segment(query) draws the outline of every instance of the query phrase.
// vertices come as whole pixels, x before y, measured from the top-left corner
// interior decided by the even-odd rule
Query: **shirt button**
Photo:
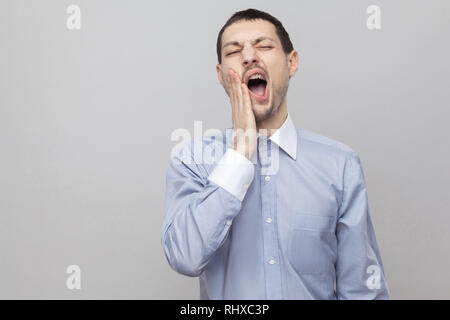
[[[247,189],[249,185],[246,183],[243,184],[244,188],[246,188]]]
[[[227,220],[226,223],[227,226],[229,226],[233,223],[232,222],[231,220]]]
[[[274,259],[270,259],[269,262],[269,264],[273,265],[274,263],[275,265],[275,260]]]
[[[269,177],[271,176],[265,176],[265,181],[268,182],[269,182],[271,178]]]
[[[263,142],[264,147],[265,146],[267,145],[267,141],[265,139]]]
[[[267,224],[268,223],[271,223],[272,221],[273,220],[269,217],[265,220]]]

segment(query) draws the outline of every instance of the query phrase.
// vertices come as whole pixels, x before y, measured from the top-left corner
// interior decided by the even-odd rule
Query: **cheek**
[[[277,57],[276,62],[273,63],[269,65],[269,70],[272,70],[271,74],[271,78],[273,85],[273,87],[279,86],[283,86],[287,79],[288,81],[289,79],[289,69],[287,64],[284,58],[280,57]]]
[[[229,86],[230,82],[229,75],[229,70],[231,69],[227,68],[223,70],[222,76],[222,80],[223,80],[225,85],[228,86]]]
[[[274,88],[275,92],[277,88],[279,88],[282,82],[282,80],[279,74],[275,75],[271,78],[271,86],[273,90]]]
[[[222,73],[222,78],[223,86],[226,88],[224,89],[228,89],[229,85],[229,81],[227,73]]]
[[[286,69],[286,72],[280,72],[274,75],[272,79],[271,78],[273,88],[278,88],[286,86],[286,83],[289,82],[289,73]]]
[[[228,86],[228,82],[227,78],[223,72],[222,74],[222,81],[224,86],[226,87]]]

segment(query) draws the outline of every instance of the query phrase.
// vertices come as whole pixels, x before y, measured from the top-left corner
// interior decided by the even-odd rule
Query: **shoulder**
[[[321,154],[321,155],[326,154],[332,157],[349,158],[359,158],[358,153],[349,145],[337,140],[318,133],[313,131],[302,128],[297,128],[299,139],[299,146],[305,150],[303,151],[308,151]]]
[[[328,172],[328,169],[332,168],[333,172],[337,172],[337,185],[340,185],[342,191],[347,183],[344,183],[344,181],[364,182],[365,180],[361,162],[359,155],[355,149],[345,143],[303,128],[298,128],[300,154],[302,154],[302,147],[303,149],[303,156],[308,163],[312,163],[316,167],[323,170],[324,172]]]

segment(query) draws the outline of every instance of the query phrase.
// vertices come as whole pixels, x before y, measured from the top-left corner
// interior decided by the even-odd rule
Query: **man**
[[[218,64],[217,69],[218,79],[231,99],[233,130],[210,136],[188,144],[172,159],[167,173],[166,212],[161,238],[166,258],[173,269],[184,275],[200,277],[200,299],[389,299],[389,293],[370,215],[365,181],[358,154],[346,145],[304,129],[296,128],[287,111],[286,95],[290,78],[296,74],[298,67],[298,53],[294,50],[288,34],[280,22],[269,14],[252,9],[234,13],[220,31],[217,43]],[[224,155],[214,163],[202,163],[194,150]]]

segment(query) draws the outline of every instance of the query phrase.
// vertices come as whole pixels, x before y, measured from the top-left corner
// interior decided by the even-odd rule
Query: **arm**
[[[348,156],[344,171],[344,188],[342,202],[340,206],[336,232],[338,243],[338,254],[336,266],[336,289],[338,299],[389,299],[389,292],[371,218],[364,175],[358,154],[354,152]]]
[[[203,168],[193,162],[190,151],[185,153],[189,155],[184,158],[177,156],[171,160],[166,177],[166,214],[162,230],[161,239],[166,258],[173,269],[182,274],[190,276],[199,276],[207,264],[210,257],[224,242],[228,234],[233,219],[240,211],[242,201],[254,175],[254,164],[245,157],[232,149],[228,149],[222,158],[208,177],[201,173]]]
[[[248,88],[235,71],[230,69],[225,81],[219,76],[231,100],[234,134],[234,145],[225,154],[208,177],[205,169],[193,161],[191,149],[186,151],[184,159],[179,156],[172,159],[166,176],[166,215],[162,230],[161,239],[166,257],[171,267],[180,273],[190,276],[199,276],[203,271],[210,257],[224,242],[228,234],[233,219],[240,211],[242,201],[254,175],[254,166],[250,159],[256,148],[257,139],[255,118],[252,109],[252,105]]]

